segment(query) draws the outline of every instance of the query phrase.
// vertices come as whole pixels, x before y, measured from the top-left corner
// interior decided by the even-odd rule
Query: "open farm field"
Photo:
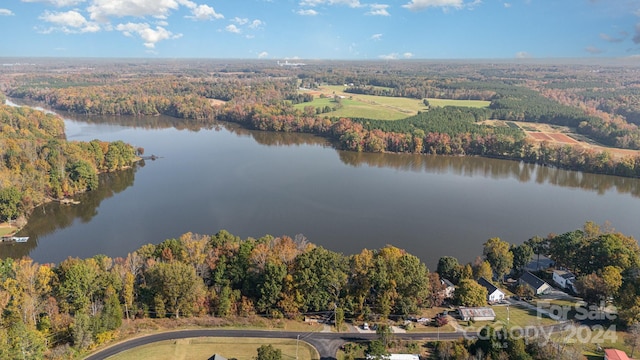
[[[582,135],[574,133],[572,129],[567,127],[555,126],[547,124],[514,121],[492,120],[487,120],[480,123],[496,126],[517,126],[521,128],[529,138],[537,142],[545,141],[549,143],[561,145],[576,145],[591,149],[598,151],[602,151],[606,150],[617,158],[622,158],[628,156],[635,156],[640,155],[640,151],[635,150],[614,148],[601,145],[589,139]]]
[[[328,105],[332,107],[335,103],[324,103],[330,99],[320,99],[319,96],[323,94],[328,97],[332,97],[336,95],[342,97],[343,108],[327,114],[331,116],[356,117],[383,120],[396,120],[415,115],[420,111],[429,111],[420,99],[366,95],[346,93],[343,86],[325,86],[317,89],[301,91],[313,94],[316,98],[313,102],[294,105],[300,109],[310,105],[316,107]],[[465,100],[428,99],[431,106],[455,106],[478,107],[486,107],[491,103],[487,101]]]
[[[107,358],[113,360],[164,359],[170,360],[179,359],[197,359],[206,360],[215,354],[219,354],[227,358],[235,358],[239,360],[250,360],[255,358],[257,354],[257,348],[263,345],[271,344],[277,349],[281,349],[283,358],[308,360],[317,358],[317,351],[307,343],[300,340],[296,355],[296,339],[267,339],[245,338],[189,338],[159,342],[135,348]]]
[[[335,117],[363,118],[381,120],[399,120],[416,114],[418,112],[404,112],[395,108],[368,103],[355,99],[349,99],[348,97],[341,100],[342,107],[333,111],[322,114],[328,116]],[[323,108],[326,106],[333,108],[338,104],[331,98],[322,98],[316,97],[313,102],[300,103],[293,106],[302,110],[305,106],[310,106]]]

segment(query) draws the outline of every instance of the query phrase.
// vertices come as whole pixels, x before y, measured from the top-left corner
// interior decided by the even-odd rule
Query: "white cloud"
[[[100,26],[94,22],[87,21],[83,15],[76,11],[58,12],[51,12],[47,11],[39,17],[39,19],[54,25],[53,27],[43,31],[49,33],[55,31],[61,31],[67,33],[79,33],[96,32],[100,30]]]
[[[389,11],[388,13],[387,9],[390,5],[382,4],[370,4],[370,11],[366,13],[366,15],[383,16],[390,16]]]
[[[240,25],[244,25],[248,23],[249,21],[249,19],[245,18],[234,17],[232,20],[234,22]]]
[[[393,60],[398,59],[398,54],[396,53],[389,53],[391,54],[381,55],[379,57],[380,59],[387,60]]]
[[[304,6],[313,7],[324,4],[325,2],[325,0],[301,0],[299,4],[300,6]]]
[[[269,54],[265,51],[264,51],[260,53],[259,52],[258,57],[259,59],[266,58]]]
[[[12,10],[7,9],[0,9],[0,16],[11,16],[15,14],[11,11]]]
[[[239,34],[241,33],[241,31],[236,25],[232,24],[229,25],[225,27],[225,29],[228,32]]]
[[[591,54],[599,54],[604,52],[603,50],[598,48],[594,46],[587,46],[585,49],[585,51]]]
[[[618,43],[624,41],[628,34],[628,33],[623,31],[621,32],[620,33],[621,37],[616,37],[608,35],[609,34],[601,33],[599,34],[600,38],[606,41],[614,43]]]
[[[120,24],[116,26],[116,30],[121,31],[126,36],[138,35],[144,42],[144,46],[151,49],[155,48],[155,44],[160,41],[170,39],[175,39],[181,37],[181,34],[176,35],[162,27],[158,26],[153,30],[147,23],[128,23],[126,24]]]
[[[404,54],[403,52],[403,57],[407,59],[413,58],[414,56],[414,54],[410,52],[405,52]]]
[[[371,39],[377,41],[382,39],[383,34],[377,33],[379,34],[375,34],[371,36]]]
[[[464,0],[411,0],[411,2],[401,6],[412,11],[418,11],[426,9],[432,7],[436,8],[438,7],[447,9],[451,8],[462,9],[465,5]]]
[[[312,9],[300,9],[302,10],[298,10],[297,13],[298,15],[307,16],[314,16],[318,15],[318,12]]]
[[[529,53],[525,51],[520,51],[515,54],[515,57],[518,59],[523,59],[532,58],[532,55]]]
[[[253,20],[249,26],[249,28],[254,29],[258,29],[265,23],[260,20],[256,19],[257,20]]]
[[[187,16],[190,18],[203,21],[208,20],[221,19],[225,17],[221,14],[217,13],[214,8],[207,5],[199,5],[194,8],[192,8],[192,12],[193,16]]]
[[[359,0],[302,0],[298,5],[305,7],[314,7],[325,4],[330,5],[344,5],[348,6],[352,8],[357,8],[362,6]]]
[[[30,3],[39,2],[46,3],[57,7],[61,7],[72,6],[80,4],[86,1],[84,0],[22,0],[20,1]]]
[[[503,4],[505,8],[511,8],[512,4],[510,3],[505,2],[504,4]]]
[[[359,0],[328,0],[328,3],[331,5],[345,5],[350,7],[353,8],[361,7],[363,5],[361,5]]]
[[[152,16],[158,18],[166,19],[171,12],[178,9],[181,5],[191,9],[197,8],[196,4],[187,0],[92,0],[92,4],[87,9],[90,14],[91,19],[102,22],[108,22],[109,17],[124,17],[129,16],[142,18],[148,16]]]

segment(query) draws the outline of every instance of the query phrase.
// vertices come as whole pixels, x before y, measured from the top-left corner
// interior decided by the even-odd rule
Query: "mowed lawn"
[[[323,115],[335,117],[346,117],[363,118],[383,120],[397,120],[409,117],[415,115],[419,112],[423,112],[428,111],[422,100],[409,98],[391,97],[368,95],[352,94],[343,92],[344,86],[326,86],[310,92],[325,94],[329,98],[321,98],[317,95],[313,102],[301,103],[294,106],[302,110],[305,106],[322,107],[328,106],[332,107],[336,106],[335,100],[331,99],[334,95],[341,96],[342,108],[336,110]],[[431,106],[451,106],[482,107],[489,107],[490,101],[464,100],[428,99]]]
[[[228,358],[235,358],[239,360],[253,360],[257,355],[257,349],[262,345],[271,344],[274,348],[282,350],[282,359],[296,359],[296,339],[270,339],[248,338],[188,338],[158,342],[135,348],[107,358],[111,360],[185,360],[189,359],[198,360],[207,360],[214,354],[218,354]],[[316,350],[310,345],[303,341],[299,341],[298,352],[298,359],[303,360],[317,359],[319,357]]]
[[[493,326],[499,328],[507,326],[511,329],[523,329],[534,326],[543,326],[557,324],[557,322],[546,316],[539,316],[536,310],[521,307],[511,305],[513,306],[493,306],[492,308],[496,314],[496,322],[482,321],[471,323],[467,327],[467,322],[463,321],[459,321],[459,324],[464,328],[471,330],[478,330],[487,325]]]

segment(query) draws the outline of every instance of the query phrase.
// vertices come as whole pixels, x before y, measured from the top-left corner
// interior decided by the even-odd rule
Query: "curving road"
[[[296,339],[299,335],[301,340],[307,342],[316,348],[319,353],[321,360],[335,360],[337,351],[345,342],[355,342],[368,341],[379,337],[374,333],[345,333],[315,332],[309,333],[262,330],[235,330],[213,329],[199,329],[197,330],[185,330],[166,332],[128,340],[99,351],[85,358],[85,360],[94,360],[103,359],[129,349],[159,341],[197,337],[245,337],[268,338],[283,338]],[[423,340],[454,340],[462,337],[464,333],[433,333],[395,333],[394,337],[400,339]],[[474,336],[476,333],[467,333],[467,336]]]
[[[259,330],[236,330],[214,329],[198,329],[196,330],[179,330],[150,335],[125,341],[99,351],[85,358],[85,360],[94,360],[103,359],[129,349],[160,341],[199,337],[243,337],[266,338],[278,338],[299,339],[308,343],[316,348],[320,356],[320,360],[335,360],[338,349],[346,342],[362,342],[377,339],[378,335],[374,333],[360,333],[356,332],[346,333],[320,332],[302,332]],[[394,333],[393,336],[398,339],[417,340],[455,340],[464,337],[477,338],[478,332],[459,332],[433,333]],[[573,325],[568,322],[541,327],[549,334],[562,331]]]

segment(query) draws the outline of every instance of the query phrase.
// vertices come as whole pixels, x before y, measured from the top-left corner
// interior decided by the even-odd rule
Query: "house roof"
[[[610,360],[631,360],[624,351],[619,350],[615,349],[605,349],[605,359]]]
[[[454,287],[454,284],[447,279],[443,279],[445,278],[441,279],[441,283],[447,287]]]
[[[483,277],[480,277],[477,282],[484,287],[487,288],[488,292],[489,295],[494,293],[496,290],[502,292],[499,288],[492,283],[490,281]]]
[[[471,308],[465,307],[460,307],[459,309],[460,313],[464,318],[471,317],[495,317],[496,315],[493,309],[489,307],[475,307]]]
[[[523,282],[524,282],[530,286],[535,289],[539,289],[547,283],[530,272],[529,271],[525,271],[522,275],[519,280]]]
[[[553,274],[554,273],[561,277],[565,279],[570,279],[575,278],[575,275],[572,273],[566,270],[553,270]]]

